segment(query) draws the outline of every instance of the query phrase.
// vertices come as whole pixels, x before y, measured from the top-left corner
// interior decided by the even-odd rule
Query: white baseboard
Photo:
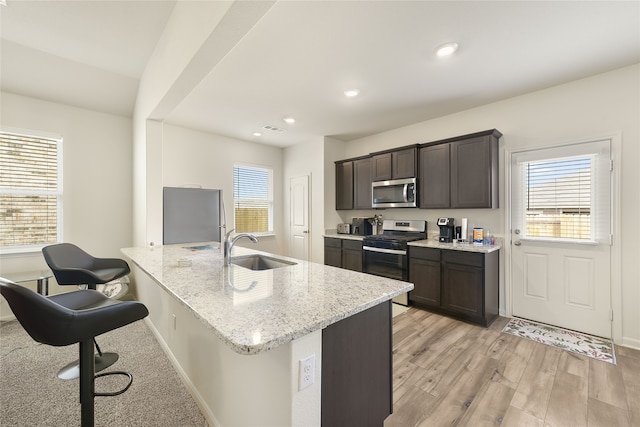
[[[220,425],[215,418],[215,417],[204,402],[204,400],[184,371],[173,354],[163,338],[153,324],[151,320],[147,316],[144,320],[156,338],[162,349],[169,359],[171,363],[180,377],[204,416],[207,422],[209,427],[219,427]]]
[[[636,350],[640,350],[640,339],[636,339],[627,337],[623,337],[622,340],[622,346],[631,348]]]
[[[1,322],[8,321],[16,320],[15,316],[13,316],[12,314],[10,315],[1,316],[0,319]]]

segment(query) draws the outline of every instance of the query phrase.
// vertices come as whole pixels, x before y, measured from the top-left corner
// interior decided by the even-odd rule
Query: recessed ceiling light
[[[255,132],[254,131],[253,136],[259,137],[263,135],[259,132]]]
[[[296,120],[292,117],[286,117],[283,119],[286,123],[291,124],[295,123]]]
[[[344,95],[349,98],[351,98],[355,97],[359,95],[359,90],[357,89],[350,89],[344,91]]]
[[[438,46],[435,51],[437,56],[440,57],[444,57],[449,56],[456,52],[458,48],[458,44],[453,42],[452,43],[448,43]]]

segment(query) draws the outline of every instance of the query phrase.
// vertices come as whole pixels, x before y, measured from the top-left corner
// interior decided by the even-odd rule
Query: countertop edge
[[[497,251],[503,247],[499,244],[491,245],[477,245],[466,243],[448,243],[431,240],[420,240],[407,243],[409,246],[418,247],[422,247],[438,249],[483,253],[489,253]]]
[[[408,242],[409,246],[423,247],[471,252],[484,253],[490,253],[502,249],[502,245],[498,243],[494,245],[477,245],[466,243],[447,243],[436,241],[429,239]],[[326,238],[334,238],[346,240],[350,240],[363,241],[365,236],[342,234],[332,231],[328,231],[322,236]]]
[[[330,325],[373,307],[411,290],[415,287],[412,283],[407,282],[405,287],[390,292],[345,311],[304,326],[268,341],[253,345],[234,341],[219,330],[186,301],[178,295],[161,281],[153,271],[149,271],[127,253],[126,250],[132,248],[122,248],[121,251],[127,259],[137,267],[186,309],[201,323],[223,342],[229,346],[234,352],[244,355],[253,355],[268,351],[293,341],[315,331],[323,329]],[[253,251],[251,252],[264,253],[260,251]],[[326,268],[334,268],[329,266],[323,266]],[[284,256],[280,258],[289,258]]]
[[[324,234],[323,233],[323,237],[330,238],[337,238],[345,240],[350,240],[363,241],[363,240],[365,236],[360,235],[344,234],[339,233],[335,232],[328,232]]]

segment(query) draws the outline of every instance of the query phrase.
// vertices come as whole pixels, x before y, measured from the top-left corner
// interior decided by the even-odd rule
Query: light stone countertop
[[[413,246],[425,247],[442,249],[463,251],[485,253],[493,252],[501,249],[501,239],[494,245],[489,245],[477,246],[473,244],[465,243],[442,243],[436,240],[430,239],[425,239],[423,240],[408,242],[408,245]],[[323,237],[336,238],[348,240],[363,240],[364,236],[341,234],[337,233],[336,230],[326,230]]]
[[[342,234],[336,232],[338,231],[334,230],[326,230],[324,235],[323,236],[323,237],[334,238],[338,238],[348,240],[354,240],[361,241],[363,240],[365,236],[360,235]]]
[[[475,245],[472,243],[445,243],[430,239],[424,239],[426,240],[413,241],[408,243],[409,246],[425,247],[432,248],[462,251],[484,253],[488,253],[500,250],[501,246],[498,241],[495,245]]]
[[[221,246],[217,241],[193,244],[124,248],[121,252],[191,312],[217,336],[239,354],[256,354],[272,349],[377,305],[413,289],[413,284],[247,249],[238,246],[233,248],[233,257],[256,254],[297,262],[295,265],[268,270],[254,271],[235,265],[224,267]],[[204,249],[188,249],[202,245]]]

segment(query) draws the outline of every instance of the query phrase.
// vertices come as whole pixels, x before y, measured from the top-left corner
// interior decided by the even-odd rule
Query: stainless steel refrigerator
[[[163,244],[173,244],[213,241],[220,242],[221,190],[213,189],[174,187],[163,187]]]

